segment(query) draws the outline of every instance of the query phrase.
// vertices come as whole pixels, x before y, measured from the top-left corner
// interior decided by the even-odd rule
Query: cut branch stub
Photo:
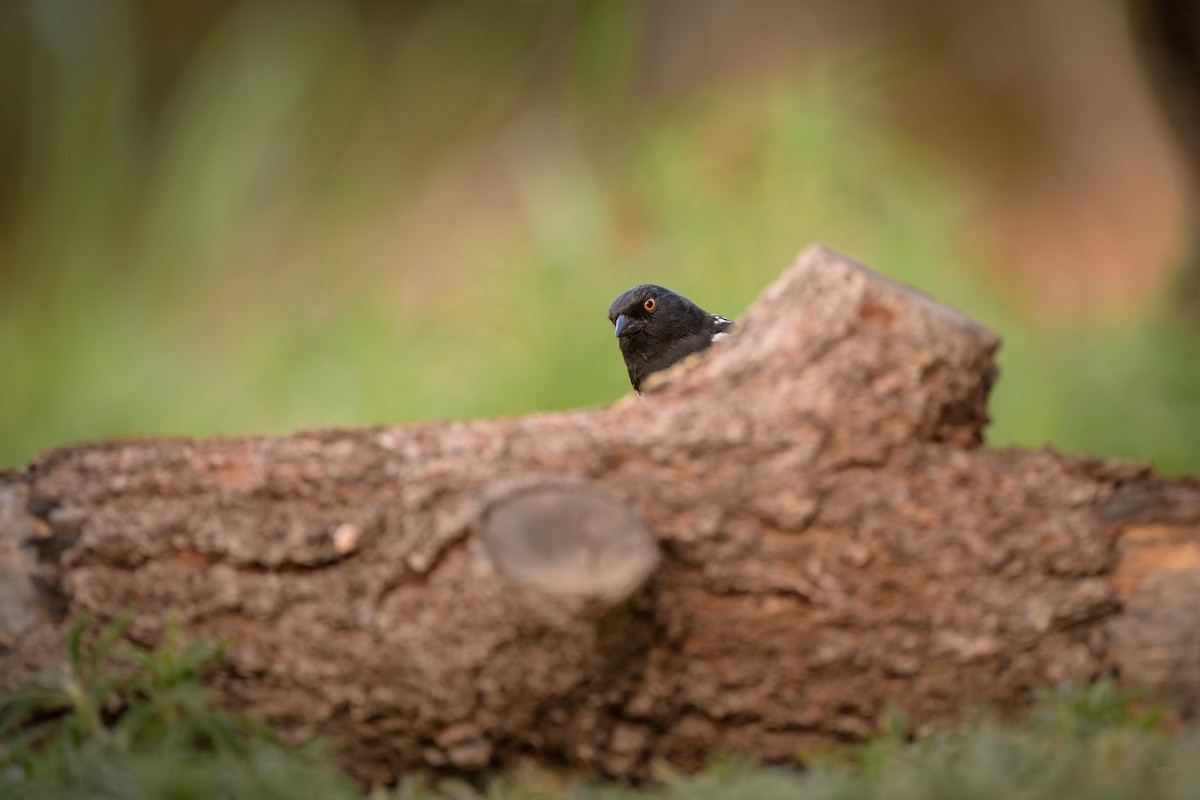
[[[658,552],[654,541],[636,511],[608,495],[583,486],[544,486],[520,490],[496,502],[487,512],[482,533],[483,544],[494,565],[504,575],[519,584],[548,594],[623,600],[639,588],[658,565]]]

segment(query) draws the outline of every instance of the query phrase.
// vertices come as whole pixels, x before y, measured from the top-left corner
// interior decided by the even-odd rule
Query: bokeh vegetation
[[[571,3],[565,17],[540,4],[430,4],[386,35],[348,4],[232,3],[167,78],[157,74],[137,5],[110,0],[82,6],[57,2],[15,4],[6,11],[9,37],[24,44],[6,57],[23,71],[8,118],[20,154],[0,242],[0,464],[18,466],[39,450],[75,441],[122,435],[280,432],[307,427],[512,414],[604,404],[627,390],[604,314],[609,299],[635,282],[656,281],[678,289],[713,311],[737,316],[809,241],[825,242],[972,314],[1003,334],[1002,378],[994,397],[993,444],[1041,445],[1149,460],[1169,472],[1200,471],[1200,383],[1195,330],[1148,309],[1120,319],[1057,326],[1033,319],[1001,264],[982,245],[965,210],[972,189],[920,146],[877,125],[844,81],[836,58],[803,72],[720,82],[648,99],[632,95],[628,73],[647,19],[637,3]]]

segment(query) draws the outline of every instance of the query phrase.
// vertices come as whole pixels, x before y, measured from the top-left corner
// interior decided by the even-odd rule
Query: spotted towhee
[[[632,386],[639,393],[646,378],[673,365],[692,354],[707,349],[712,343],[728,337],[728,332],[735,324],[724,317],[704,311],[688,299],[661,286],[645,284],[630,289],[614,300],[607,315],[615,327],[615,332]]]

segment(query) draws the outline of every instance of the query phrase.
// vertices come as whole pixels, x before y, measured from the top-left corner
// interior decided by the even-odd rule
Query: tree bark
[[[784,762],[811,746],[860,737],[873,729],[889,699],[908,710],[921,729],[944,724],[981,702],[1006,714],[1024,710],[1041,684],[1115,674],[1193,719],[1200,703],[1200,482],[1158,478],[1148,467],[1040,452],[980,449],[997,337],[955,312],[822,248],[810,248],[756,303],[732,337],[649,395],[597,410],[506,419],[228,439],[117,441],[53,451],[0,478],[0,683],[8,689],[60,658],[66,618],[135,612],[132,636],[153,643],[173,608],[188,636],[235,640],[226,668],[211,682],[220,701],[298,738],[320,733],[335,739],[354,775],[383,782],[408,771],[497,768],[533,754],[611,776],[639,777],[656,757],[690,768],[718,749]]]

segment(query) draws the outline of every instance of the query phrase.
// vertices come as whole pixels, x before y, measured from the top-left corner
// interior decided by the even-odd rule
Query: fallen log
[[[998,338],[969,319],[828,250],[811,247],[751,308],[733,338],[647,396],[597,410],[495,420],[308,432],[282,437],[116,441],[52,451],[0,481],[0,688],[12,688],[60,657],[67,618],[135,613],[131,636],[152,644],[173,609],[187,636],[236,642],[212,687],[222,704],[266,721],[289,737],[330,736],[355,776],[381,782],[411,771],[467,771],[507,765],[532,755],[612,776],[637,778],[654,758],[693,768],[714,751],[740,751],[770,761],[790,760],[809,747],[860,737],[874,729],[888,700],[906,709],[921,729],[948,723],[979,702],[1007,714],[1027,708],[1036,686],[1113,674],[1194,720],[1200,703],[1200,482],[1158,478],[1149,467],[1058,454],[981,448]]]

